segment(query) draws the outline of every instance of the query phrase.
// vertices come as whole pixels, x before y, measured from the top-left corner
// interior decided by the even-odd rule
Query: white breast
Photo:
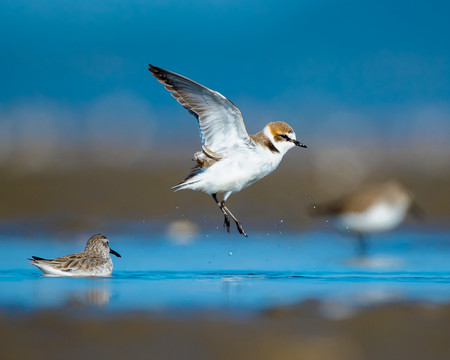
[[[113,268],[112,260],[101,265],[88,270],[81,270],[74,269],[71,271],[64,271],[55,268],[48,264],[43,263],[33,264],[40,269],[44,274],[52,276],[80,277],[99,276],[111,276]]]
[[[196,177],[197,182],[188,187],[194,190],[200,190],[210,194],[221,192],[237,192],[249,186],[274,171],[280,163],[282,156],[271,152],[265,149],[257,149],[250,151],[239,151],[232,154],[228,157],[221,160],[197,176]]]
[[[338,226],[343,229],[348,229],[359,232],[374,232],[391,230],[400,224],[405,218],[407,210],[407,204],[403,202],[400,202],[396,204],[392,204],[384,202],[378,202],[365,211],[358,213],[348,213],[340,215],[337,220]]]

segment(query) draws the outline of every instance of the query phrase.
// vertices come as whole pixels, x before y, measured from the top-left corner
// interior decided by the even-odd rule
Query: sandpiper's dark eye
[[[289,136],[285,134],[282,134],[279,136],[286,140],[290,140],[290,137]]]

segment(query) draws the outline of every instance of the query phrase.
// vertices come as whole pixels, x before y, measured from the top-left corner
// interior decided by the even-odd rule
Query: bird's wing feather
[[[242,115],[238,108],[230,101],[226,97],[215,91],[207,88],[185,77],[149,64],[149,70],[158,81],[165,85],[165,88],[171,92],[172,96],[176,98],[178,102],[197,118],[199,125],[203,142],[206,147],[216,153],[221,155],[225,155],[232,149],[239,147],[253,147],[255,144],[249,135],[245,127]]]
[[[100,266],[105,261],[100,258],[91,257],[87,259],[85,256],[80,256],[80,253],[63,256],[52,259],[45,259],[33,257],[32,263],[37,264],[45,264],[61,271],[70,272],[77,269],[82,269],[87,270],[89,266],[92,267]]]

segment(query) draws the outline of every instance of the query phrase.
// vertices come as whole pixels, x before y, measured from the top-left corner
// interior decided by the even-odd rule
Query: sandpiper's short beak
[[[115,255],[117,257],[121,257],[121,255],[115,251],[111,249],[110,248],[110,253]]]
[[[293,141],[295,145],[303,148],[307,148],[307,146],[297,140],[295,140]]]

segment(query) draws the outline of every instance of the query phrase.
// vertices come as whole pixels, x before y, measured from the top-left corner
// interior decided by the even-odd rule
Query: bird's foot
[[[224,214],[224,222],[223,227],[226,228],[226,229],[229,234],[230,230],[230,216],[226,214]]]
[[[240,234],[244,235],[245,237],[249,237],[248,236],[245,231],[243,227],[239,221],[237,221],[235,222],[238,230]]]

